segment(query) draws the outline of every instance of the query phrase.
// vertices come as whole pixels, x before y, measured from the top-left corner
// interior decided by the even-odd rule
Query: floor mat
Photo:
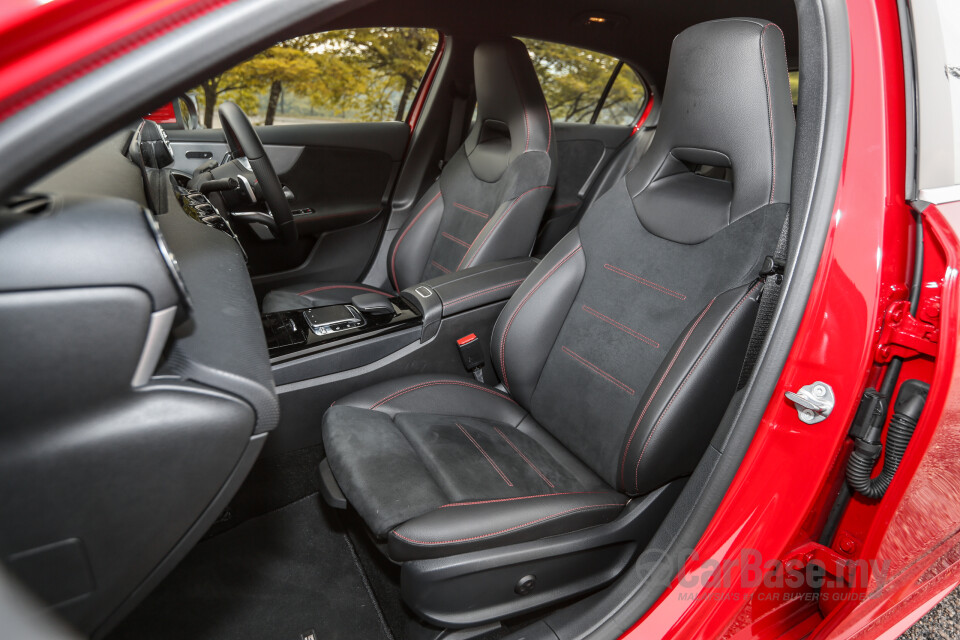
[[[391,638],[352,547],[339,522],[324,511],[316,494],[249,521],[199,544],[168,577],[109,638],[113,640],[193,639],[214,640],[302,640],[312,631],[316,639]]]

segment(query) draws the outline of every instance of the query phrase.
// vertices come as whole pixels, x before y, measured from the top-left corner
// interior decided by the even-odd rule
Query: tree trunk
[[[268,126],[273,124],[282,89],[282,82],[279,80],[274,80],[271,85],[265,118],[264,125]]]
[[[404,88],[401,95],[396,114],[395,120],[399,121],[403,121],[409,96],[413,88],[414,80],[408,77],[405,80]]]
[[[213,127],[213,118],[218,98],[218,79],[214,78],[203,83],[202,87],[204,94],[204,126],[209,129]]]

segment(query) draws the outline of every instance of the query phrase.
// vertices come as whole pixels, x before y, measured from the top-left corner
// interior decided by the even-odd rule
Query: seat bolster
[[[440,557],[528,541],[574,531],[609,522],[617,516],[627,502],[627,497],[609,490],[592,492],[574,492],[446,504],[421,516],[412,519],[395,528],[387,537],[390,557],[398,561]]]
[[[754,282],[725,292],[714,298],[688,326],[677,340],[653,377],[625,436],[617,474],[617,488],[630,495],[646,494],[669,481],[691,473],[708,445],[735,391],[759,305],[760,283]]]
[[[491,387],[479,383],[472,379],[438,375],[415,375],[382,382],[353,393],[336,402],[336,406],[348,406],[377,411],[393,417],[400,413],[424,413],[472,417],[517,426],[528,414],[507,395]]]
[[[586,267],[579,231],[575,229],[562,239],[534,269],[509,300],[495,323],[491,341],[491,352],[494,365],[505,387],[519,403],[527,405],[558,334],[569,312],[583,279]]]
[[[322,421],[323,439],[331,470],[347,499],[375,534],[381,537],[399,523],[431,511],[447,501],[446,496],[427,471],[422,461],[388,416],[381,413],[345,406],[333,406],[325,413]]]
[[[264,298],[262,308],[264,313],[272,313],[282,311],[349,303],[354,296],[366,293],[374,293],[389,297],[395,295],[367,285],[348,283],[329,282],[310,285],[304,284],[288,286],[271,291]]]
[[[395,237],[389,250],[387,265],[389,279],[398,291],[421,281],[429,258],[431,246],[435,243],[438,231],[445,212],[445,203],[439,180],[429,187],[411,211],[410,215]]]

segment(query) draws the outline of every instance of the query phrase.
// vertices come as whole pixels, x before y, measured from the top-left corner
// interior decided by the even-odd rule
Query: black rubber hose
[[[906,391],[912,394],[902,402],[898,400],[896,412],[892,415],[888,428],[883,467],[881,473],[875,478],[871,478],[872,471],[881,449],[881,443],[871,443],[858,440],[848,461],[846,477],[851,488],[868,498],[879,499],[885,494],[901,462],[916,427],[925,402],[925,392],[916,391],[912,385],[910,389],[901,389],[901,397]]]

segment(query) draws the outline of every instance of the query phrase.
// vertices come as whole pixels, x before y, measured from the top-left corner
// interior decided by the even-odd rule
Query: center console
[[[446,275],[412,286],[389,298],[379,294],[358,294],[350,303],[270,313],[261,316],[281,405],[281,423],[266,446],[281,453],[320,443],[319,419],[331,403],[354,391],[391,378],[426,372],[447,374],[460,378],[472,375],[465,370],[456,341],[474,334],[482,347],[484,361],[479,377],[492,386],[498,382],[490,361],[489,344],[493,326],[503,306],[539,262],[534,258],[523,258],[496,262]]]

